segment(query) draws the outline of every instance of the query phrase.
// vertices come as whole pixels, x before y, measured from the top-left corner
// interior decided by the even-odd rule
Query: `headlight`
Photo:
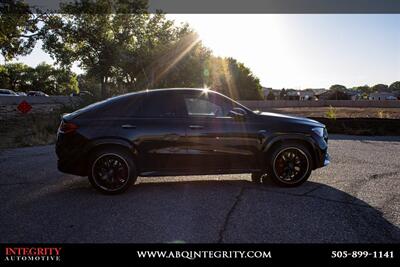
[[[315,127],[317,128],[312,128],[312,131],[318,135],[318,136],[323,137],[324,137],[324,128],[320,127]]]

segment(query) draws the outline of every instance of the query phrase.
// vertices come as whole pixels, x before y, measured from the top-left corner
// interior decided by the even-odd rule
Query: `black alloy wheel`
[[[270,176],[274,182],[281,186],[292,187],[297,186],[305,182],[309,177],[311,173],[312,167],[312,159],[310,154],[307,148],[302,145],[298,144],[294,144],[292,145],[284,145],[279,148],[275,150],[271,158],[269,168],[271,170]]]
[[[91,168],[89,179],[94,187],[103,193],[112,194],[120,193],[126,190],[132,182],[133,183],[136,179],[136,175],[135,166],[132,159],[129,154],[122,150],[106,150],[104,151],[100,151],[94,154],[90,164]]]

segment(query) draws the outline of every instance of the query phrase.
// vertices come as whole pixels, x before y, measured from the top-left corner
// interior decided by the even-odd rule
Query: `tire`
[[[114,148],[108,147],[97,150],[91,154],[89,161],[89,180],[91,184],[95,189],[104,194],[118,194],[123,192],[137,180],[137,170],[133,158],[128,151],[120,148]]]
[[[269,173],[269,176],[274,183],[280,186],[285,187],[295,187],[300,185],[307,181],[311,173],[312,169],[312,159],[311,155],[309,151],[304,145],[296,143],[289,143],[287,144],[283,144],[273,150],[267,161]]]

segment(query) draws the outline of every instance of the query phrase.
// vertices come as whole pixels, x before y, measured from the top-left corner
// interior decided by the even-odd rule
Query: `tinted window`
[[[222,98],[215,95],[199,95],[195,96],[191,96],[184,96],[184,100],[186,107],[188,116],[203,116],[220,117],[224,117],[229,116],[229,112],[234,108],[232,103]]]
[[[119,99],[108,105],[104,105],[104,106],[100,111],[103,117],[131,117],[136,116],[141,106],[143,100],[145,96],[140,94],[138,95],[132,96]]]
[[[11,94],[11,91],[5,90],[0,90],[0,94]]]
[[[139,111],[137,116],[144,117],[182,117],[186,116],[186,111],[183,102],[182,98],[179,94],[175,94],[170,92],[158,92],[156,93],[148,93],[147,97],[145,98]]]
[[[126,96],[128,95],[119,96],[107,99],[90,105],[76,111],[68,115],[71,118],[83,115],[86,118],[99,118],[126,117],[136,116],[135,115],[139,108],[141,103],[141,99],[145,98],[143,94],[136,94]]]

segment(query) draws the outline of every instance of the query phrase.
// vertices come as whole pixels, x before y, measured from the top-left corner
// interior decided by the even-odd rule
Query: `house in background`
[[[300,93],[299,98],[301,100],[316,100],[316,98],[315,93],[313,89],[307,89],[303,90],[300,90],[299,93]]]
[[[348,91],[334,90],[328,90],[324,92],[317,95],[315,96],[319,99],[317,100],[349,100],[351,99],[351,95],[349,95]]]
[[[280,99],[280,90],[267,87],[262,87],[263,96],[264,100],[267,100],[269,97],[271,101],[272,100],[276,100]],[[273,97],[271,96],[268,95],[271,93],[272,93]],[[271,98],[272,97],[272,99]]]
[[[346,90],[346,94],[350,97],[350,99],[354,101],[357,100],[362,100],[363,96],[363,93],[361,91],[353,90]]]
[[[369,100],[396,100],[397,98],[395,94],[390,92],[378,92],[374,93],[371,93],[369,96]]]
[[[267,99],[267,97],[269,94],[273,89],[269,87],[262,87],[263,97],[265,99]]]

